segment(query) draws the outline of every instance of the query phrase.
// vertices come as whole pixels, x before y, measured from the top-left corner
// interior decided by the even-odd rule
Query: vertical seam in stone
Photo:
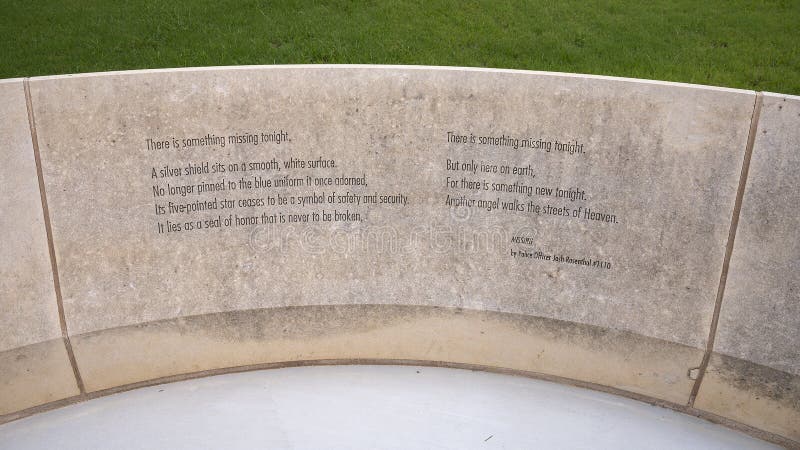
[[[730,225],[724,258],[719,282],[711,324],[705,352],[694,384],[688,402],[688,406],[693,407],[710,360],[713,351],[721,308],[726,286],[730,262],[734,245],[749,169],[752,153],[757,131],[763,96],[762,92],[756,92],[745,152]]]
[[[85,395],[85,388],[71,344],[66,322],[55,250],[49,210],[48,206],[37,134],[28,77],[23,82],[29,125],[34,155],[37,174],[44,221],[49,253],[55,293],[62,337],[75,379],[81,395]]]

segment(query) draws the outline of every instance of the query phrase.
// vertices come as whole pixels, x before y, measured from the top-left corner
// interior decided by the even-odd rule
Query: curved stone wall
[[[410,362],[511,371],[604,389],[732,424],[790,446],[800,441],[800,336],[798,206],[800,98],[790,96],[641,80],[504,70],[384,66],[275,66],[141,71],[10,80],[0,83],[0,140],[3,148],[0,271],[0,418],[10,420],[50,407],[148,383],[231,370],[311,363]]]

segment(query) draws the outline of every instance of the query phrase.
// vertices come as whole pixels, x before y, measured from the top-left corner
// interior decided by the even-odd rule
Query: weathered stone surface
[[[37,174],[27,114],[26,102],[22,80],[0,81],[0,149],[1,154],[0,173],[0,255],[0,352],[19,347],[61,337],[55,294],[48,250]]]
[[[0,193],[0,304],[0,416],[38,405],[62,399],[79,393],[62,338],[36,167],[23,84],[22,80],[0,80]]]
[[[765,94],[752,156],[718,329],[714,350],[720,355],[712,360],[708,377],[704,381],[696,403],[699,407],[765,429],[788,435],[800,441],[800,238],[800,189],[800,98],[774,94]]]
[[[90,390],[153,377],[217,367],[305,358],[454,358],[476,364],[505,365],[591,381],[684,403],[692,386],[686,372],[699,364],[708,333],[755,93],[655,82],[510,71],[388,67],[327,67],[323,66],[154,71],[32,79],[31,86],[67,321]],[[227,317],[226,313],[284,307],[374,304],[458,308],[551,320],[581,336],[580,328],[609,330],[619,348],[590,347],[576,358],[568,332],[538,347],[554,357],[541,365],[514,341],[521,337],[498,331],[485,352],[458,341],[454,330],[438,341],[422,332],[422,322],[411,324],[395,347],[348,351],[345,342],[316,340],[292,356],[293,342],[268,339],[270,351],[221,357],[214,337],[207,352],[176,357],[174,347],[201,348],[203,339],[171,330],[176,319],[192,316]],[[333,168],[287,168],[292,157],[305,161],[336,160]],[[143,367],[141,358],[161,347],[174,360]],[[278,184],[286,176],[312,186],[253,187],[258,177]],[[227,172],[175,175],[173,169],[207,165],[210,172],[221,163]],[[169,187],[204,188],[224,180],[225,190],[183,195]],[[222,322],[203,331],[217,336],[250,324]],[[234,216],[249,217],[285,223],[236,226]],[[335,185],[334,178],[365,179],[366,185]],[[292,214],[309,214],[310,222],[289,223]],[[559,255],[588,262],[590,266],[555,260]],[[520,353],[487,359],[503,347]],[[323,325],[330,319],[322,314],[307,319]],[[187,231],[185,224],[199,221],[201,228]],[[221,210],[224,200],[234,200],[234,208]],[[217,207],[190,213],[179,208]],[[265,206],[239,204],[250,198]],[[413,346],[434,343],[436,351]],[[256,146],[248,138],[257,134],[262,141]],[[349,203],[356,198],[377,204]]]
[[[796,375],[800,375],[800,224],[800,98],[765,93],[763,101],[739,223],[720,320],[715,350],[723,354],[750,361]]]
[[[63,340],[59,339],[52,340],[0,352],[0,422],[3,422],[3,415],[10,414],[21,410],[78,395],[79,391],[71,367]]]
[[[690,347],[619,331],[522,315],[448,308],[386,305],[348,305],[292,307],[230,312],[183,318],[100,331],[74,337],[73,343],[87,389],[94,391],[144,380],[211,369],[251,365],[274,361],[345,360],[383,359],[444,362],[513,369],[576,379],[683,403],[693,383],[686,375],[685,362],[702,358],[702,351]]]
[[[711,359],[695,404],[697,408],[717,414],[760,429],[793,439],[800,447],[800,377],[752,362],[715,353]]]

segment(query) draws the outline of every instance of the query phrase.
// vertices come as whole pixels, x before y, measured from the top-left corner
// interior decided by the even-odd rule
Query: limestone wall
[[[1,204],[0,292],[0,420],[11,420],[49,407],[149,383],[232,370],[310,363],[410,362],[504,370],[609,390],[743,427],[789,446],[800,440],[800,324],[799,155],[800,100],[796,97],[644,80],[505,70],[384,66],[274,66],[141,71],[10,80],[0,83]]]

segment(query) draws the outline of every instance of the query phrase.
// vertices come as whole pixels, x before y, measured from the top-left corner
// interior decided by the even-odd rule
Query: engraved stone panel
[[[722,305],[715,348],[717,355],[712,360],[697,401],[698,406],[761,428],[774,431],[800,440],[800,238],[800,110],[800,97],[775,94],[764,94],[735,244],[732,255],[726,292]]]
[[[631,362],[624,370],[643,379],[628,382],[562,366],[544,367],[543,372],[580,378],[677,401],[688,398],[692,382],[685,373],[699,364],[707,338],[755,96],[753,92],[645,81],[513,71],[433,68],[316,66],[152,71],[32,79],[31,85],[67,319],[79,364],[86,363],[87,386],[106,386],[102,357],[82,345],[100,347],[121,336],[140,348],[117,357],[158,347],[158,333],[142,338],[147,323],[173,331],[172,319],[269,308],[362,305],[437,307],[530,316],[633,336],[655,343],[646,359]],[[670,368],[645,383],[641,370],[652,357],[668,360]],[[204,369],[217,364],[199,358],[197,363],[154,372],[153,376]],[[551,346],[565,362],[572,360],[567,347]],[[623,360],[634,346],[621,345],[612,351]],[[344,351],[324,353],[326,358],[347,357]],[[228,324],[235,329],[251,323],[245,320]],[[329,317],[311,315],[310,320],[324,323]],[[447,355],[448,337],[438,355]]]

